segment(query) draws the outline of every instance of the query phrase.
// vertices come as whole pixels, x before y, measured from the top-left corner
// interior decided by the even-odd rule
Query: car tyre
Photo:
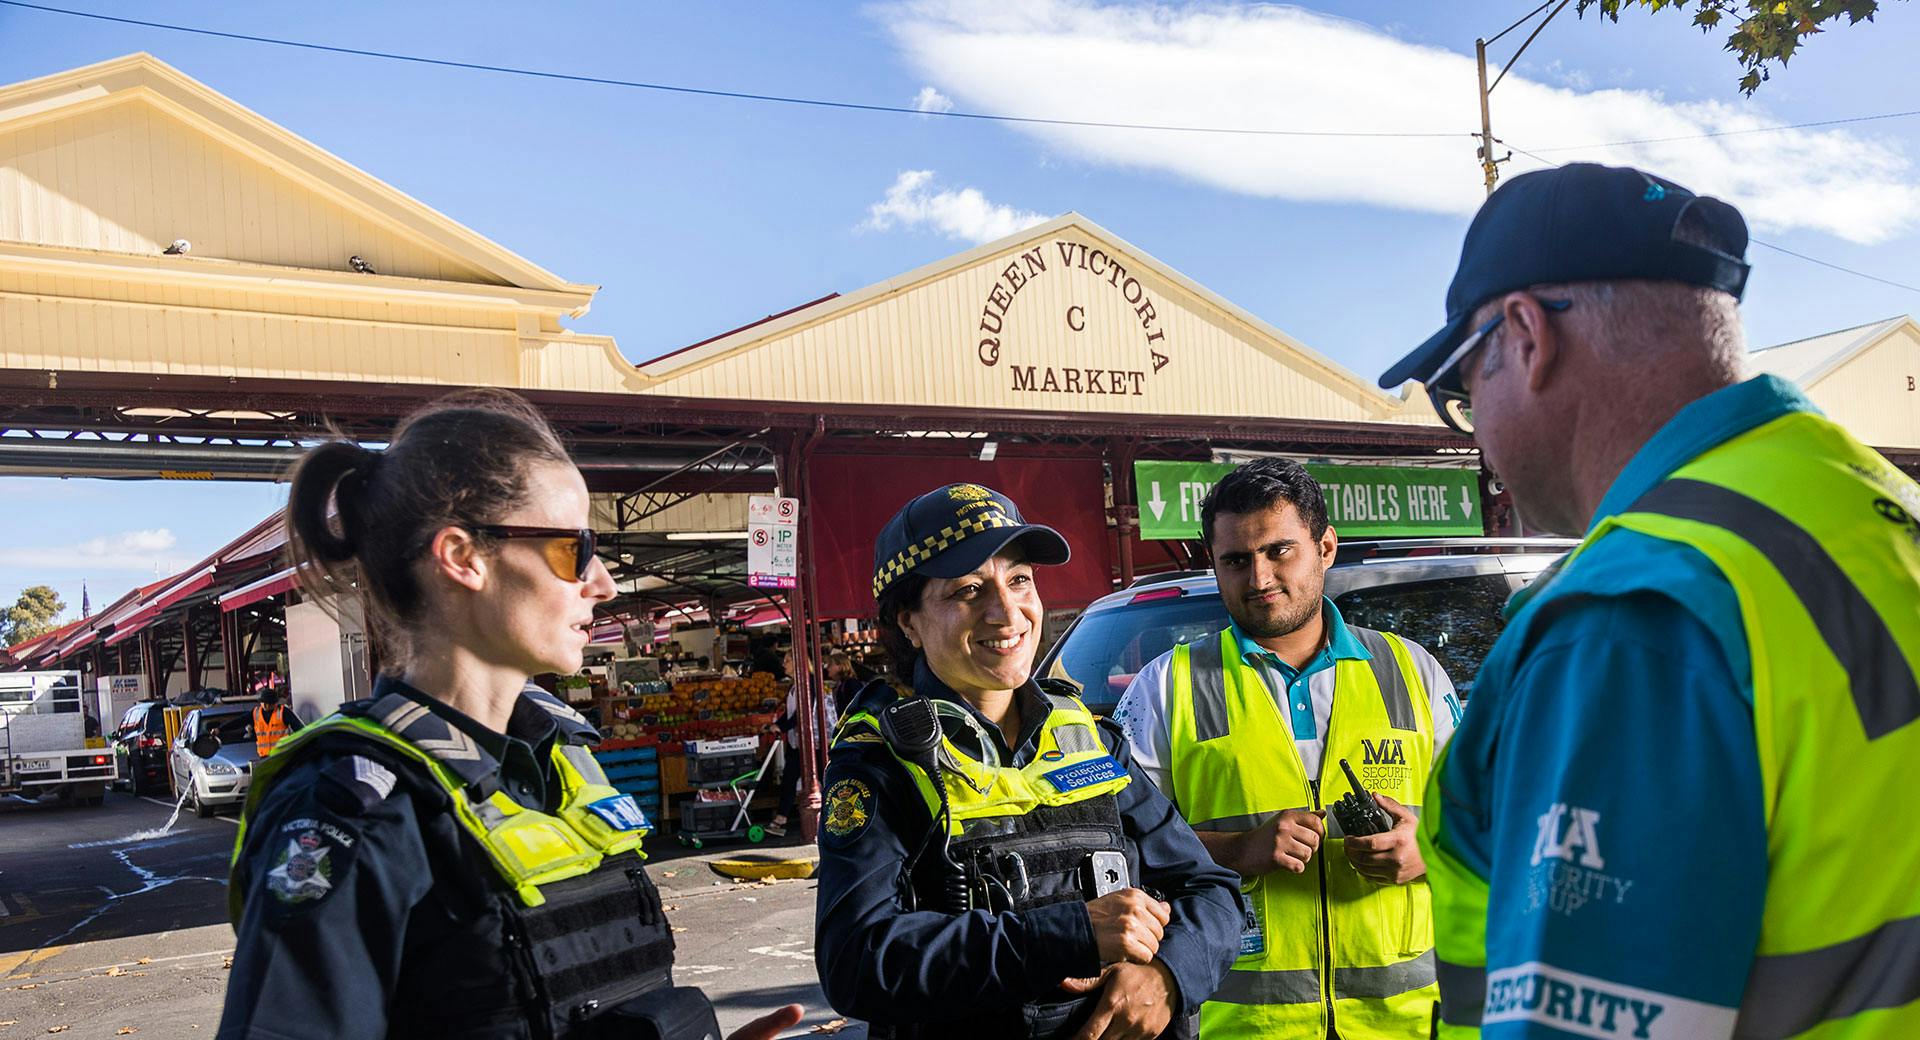
[[[190,799],[193,810],[197,818],[205,819],[214,816],[214,809],[202,801],[198,791],[197,785],[190,782]]]

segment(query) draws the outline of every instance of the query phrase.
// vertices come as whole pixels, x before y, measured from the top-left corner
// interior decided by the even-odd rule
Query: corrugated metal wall
[[[1375,421],[1394,417],[1398,405],[1195,296],[1105,243],[1071,229],[853,308],[830,318],[673,373],[647,392],[708,397],[1153,414],[1236,415]],[[1152,355],[1156,350],[1169,360],[1157,373]],[[1081,262],[1098,249],[1107,262]],[[1109,265],[1117,260],[1126,275],[1115,275]]]
[[[381,274],[499,284],[476,269],[354,213],[146,103],[133,99],[0,135],[0,239],[145,255],[156,254],[178,237],[190,240],[193,256],[339,271],[349,270],[348,257],[359,254]]]

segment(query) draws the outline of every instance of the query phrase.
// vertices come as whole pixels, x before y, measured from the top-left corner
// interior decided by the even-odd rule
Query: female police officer
[[[444,399],[407,419],[383,453],[338,440],[310,450],[293,474],[286,520],[309,595],[358,586],[388,668],[373,694],[287,738],[256,768],[234,857],[229,902],[238,937],[220,1037],[556,1037],[645,1036],[632,1016],[713,1018],[697,991],[670,988],[672,940],[638,848],[648,824],[631,798],[610,787],[585,747],[598,737],[567,705],[527,685],[530,674],[578,671],[597,604],[615,595],[612,579],[594,553],[587,488],[563,447],[540,416],[510,394]],[[757,1036],[799,1017],[789,1008]]]
[[[919,496],[890,520],[876,544],[874,582],[884,641],[910,691],[873,683],[848,707],[830,752],[822,820],[816,956],[825,993],[834,1008],[894,1036],[1147,1038],[1183,1028],[1237,955],[1240,917],[1235,876],[1217,866],[1165,798],[1129,765],[1122,736],[1070,695],[1041,688],[1030,677],[1043,617],[1034,566],[1066,562],[1069,548],[1055,530],[1025,523],[1012,501],[984,487],[959,483]]]

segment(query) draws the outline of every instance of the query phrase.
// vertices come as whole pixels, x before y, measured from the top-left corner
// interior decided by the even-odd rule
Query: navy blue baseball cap
[[[1067,563],[1071,553],[1065,538],[1048,526],[1027,523],[1011,500],[996,491],[973,483],[950,484],[926,493],[907,503],[880,532],[875,545],[873,592],[876,598],[906,574],[917,573],[938,578],[955,578],[969,573],[1017,539],[1023,539],[1029,563],[1052,565]]]
[[[1447,325],[1382,374],[1378,384],[1391,389],[1411,379],[1427,383],[1471,332],[1468,323],[1477,307],[1498,296],[1539,284],[1616,280],[1676,281],[1721,290],[1741,298],[1750,266],[1744,260],[1748,239],[1746,223],[1736,208],[1718,199],[1697,195],[1670,181],[1632,168],[1577,163],[1517,176],[1496,190],[1482,205],[1467,232],[1458,267],[1446,297]],[[1674,239],[1682,216],[1697,213],[1713,236],[1733,250],[1727,253]]]

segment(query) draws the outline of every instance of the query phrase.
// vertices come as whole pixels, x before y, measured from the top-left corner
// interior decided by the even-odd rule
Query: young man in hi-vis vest
[[[1920,1036],[1920,834],[1908,825],[1920,782],[1920,484],[1819,412],[1794,385],[1769,374],[1748,379],[1738,303],[1747,279],[1747,227],[1735,207],[1634,169],[1578,164],[1514,177],[1488,199],[1468,230],[1442,330],[1389,370],[1381,385],[1421,380],[1448,423],[1473,436],[1530,528],[1586,536],[1570,556],[1508,603],[1509,622],[1477,674],[1472,708],[1434,771],[1419,834],[1433,885],[1443,1036],[1683,1038],[1906,1038]]]
[[[1322,590],[1338,546],[1320,487],[1300,464],[1263,458],[1228,473],[1202,503],[1202,525],[1231,625],[1157,658],[1138,674],[1117,709],[1136,761],[1189,821],[1217,862],[1242,875],[1243,929],[1233,970],[1201,1011],[1201,1037],[1342,1038],[1349,1040],[1425,1037],[1437,998],[1428,894],[1414,832],[1430,763],[1459,720],[1460,707],[1451,682],[1427,650],[1401,637],[1348,625]],[[1353,790],[1342,759],[1391,818],[1384,833],[1349,836],[1325,810]]]

